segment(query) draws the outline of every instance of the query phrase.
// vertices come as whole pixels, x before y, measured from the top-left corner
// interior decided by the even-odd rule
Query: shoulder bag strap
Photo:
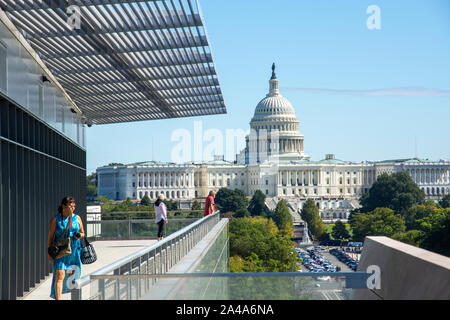
[[[57,222],[58,224],[57,220],[57,216],[55,216],[55,230],[53,235],[53,239],[52,242],[55,242],[56,238],[56,232]],[[68,233],[67,237],[68,235],[69,237],[72,221],[72,216],[69,221],[69,225],[65,227],[64,235],[66,232],[67,228],[69,228]]]
[[[69,222],[70,223],[66,226],[65,231],[65,235],[66,233],[67,227],[68,229],[67,238],[70,234],[70,231],[72,223],[72,217],[71,215]]]
[[[58,221],[57,222],[58,218],[57,220],[58,213],[55,217],[55,229],[54,231],[52,243],[54,243],[56,240],[56,229]]]
[[[79,240],[81,241],[80,243],[82,248],[88,247],[89,245],[89,243],[86,236],[84,237],[83,237]]]

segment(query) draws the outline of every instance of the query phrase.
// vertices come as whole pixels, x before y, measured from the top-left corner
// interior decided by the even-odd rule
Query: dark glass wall
[[[0,95],[0,248],[1,252],[0,271],[0,300],[15,299],[22,296],[52,272],[52,267],[47,258],[47,239],[50,220],[55,214],[62,198],[67,195],[75,197],[77,204],[76,213],[81,216],[84,226],[86,222],[86,152],[82,149],[27,111]]]

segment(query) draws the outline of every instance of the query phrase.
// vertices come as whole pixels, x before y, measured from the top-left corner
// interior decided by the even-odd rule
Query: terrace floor
[[[116,240],[114,241],[94,241],[90,242],[94,247],[98,258],[96,262],[88,265],[82,265],[81,269],[81,278],[96,271],[110,264],[146,247],[158,241],[156,240]],[[50,297],[50,292],[53,274],[52,273],[33,288],[30,292],[26,292],[23,297],[18,297],[17,300],[52,300]],[[71,300],[71,293],[61,295],[63,300]]]

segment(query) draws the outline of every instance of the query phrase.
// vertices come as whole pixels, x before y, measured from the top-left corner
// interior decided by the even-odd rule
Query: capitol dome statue
[[[278,158],[278,160],[309,160],[309,156],[304,154],[304,136],[299,131],[299,122],[295,114],[295,110],[290,102],[280,94],[278,87],[279,82],[275,73],[275,64],[272,65],[272,75],[269,81],[269,93],[260,101],[256,107],[254,115],[250,122],[250,133],[246,138],[246,164],[260,163],[273,159]]]

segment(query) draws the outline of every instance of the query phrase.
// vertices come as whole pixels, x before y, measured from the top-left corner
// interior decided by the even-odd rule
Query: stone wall
[[[380,289],[354,289],[352,299],[381,299],[390,300],[394,299],[409,300],[450,300],[450,258],[391,239],[387,237],[377,236],[373,237],[366,237],[360,262],[357,271],[366,271],[369,266],[374,265],[379,266],[381,273]]]

